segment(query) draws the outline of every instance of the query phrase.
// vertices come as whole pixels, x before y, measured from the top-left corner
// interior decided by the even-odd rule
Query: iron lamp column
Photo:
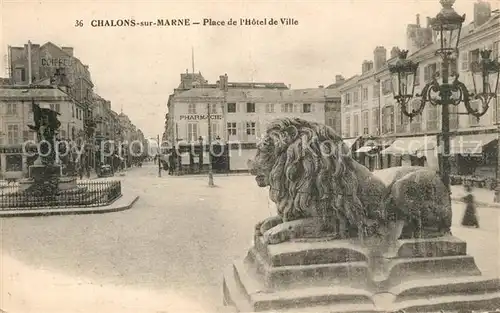
[[[158,177],[161,177],[161,149],[160,136],[158,133],[157,137],[158,147]]]
[[[203,157],[204,152],[203,137],[200,135],[198,139],[200,147],[199,158],[199,170],[201,174],[203,170],[204,160],[204,155]]]
[[[211,130],[212,132],[211,123],[211,104],[209,100],[207,106],[208,132],[208,139],[209,155],[208,176],[208,184],[210,187],[214,187],[213,173],[212,170],[212,145]]]
[[[497,155],[496,162],[497,160],[495,175],[495,180],[496,184],[495,185],[494,202],[497,202],[496,203],[500,202],[500,124],[498,121],[498,115],[500,112],[498,112],[498,102],[497,104]]]
[[[470,93],[465,85],[458,80],[458,74],[454,73],[450,74],[450,61],[458,57],[458,46],[462,24],[465,19],[465,15],[461,16],[456,13],[452,7],[455,0],[440,0],[443,8],[431,22],[432,29],[437,33],[440,39],[440,47],[436,52],[443,60],[441,72],[442,80],[441,85],[437,80],[439,73],[435,75],[432,81],[424,86],[420,95],[415,95],[421,99],[411,104],[417,104],[418,108],[407,108],[414,96],[415,82],[419,79],[416,75],[418,63],[407,59],[408,50],[400,51],[399,58],[395,64],[390,64],[389,68],[392,78],[394,98],[401,107],[401,111],[412,120],[416,116],[422,113],[427,103],[442,107],[442,128],[441,135],[443,146],[441,157],[440,175],[445,186],[450,190],[450,164],[449,160],[450,148],[450,142],[449,105],[457,106],[463,102],[468,114],[474,116],[478,119],[488,111],[490,101],[497,95],[499,72],[500,67],[498,61],[490,60],[491,50],[481,51],[481,61],[472,64],[472,70],[475,93]],[[482,107],[478,109],[471,107],[471,100],[478,100],[482,101]],[[455,76],[454,82],[449,83],[449,76]]]

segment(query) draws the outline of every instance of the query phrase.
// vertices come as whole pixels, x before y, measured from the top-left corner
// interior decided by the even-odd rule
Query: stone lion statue
[[[420,167],[400,167],[382,171],[382,178],[375,175],[351,157],[349,149],[331,127],[297,118],[283,118],[272,121],[258,145],[255,158],[249,161],[250,170],[260,187],[269,187],[270,198],[277,206],[277,216],[268,218],[256,225],[256,235],[263,235],[266,242],[272,244],[294,239],[331,237],[340,239],[357,237],[361,239],[371,236],[388,236],[397,239],[401,237],[411,238],[416,237],[442,236],[450,231],[451,223],[451,202],[448,191],[435,171]]]

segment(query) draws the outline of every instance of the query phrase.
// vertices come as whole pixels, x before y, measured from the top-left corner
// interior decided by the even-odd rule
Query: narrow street
[[[221,303],[222,270],[235,259],[244,256],[251,243],[254,224],[272,213],[267,202],[267,191],[257,187],[252,176],[215,176],[216,188],[208,188],[206,177],[171,177],[164,174],[161,178],[157,177],[157,167],[148,163],[144,167],[130,169],[125,176],[114,178],[123,180],[123,192],[132,191],[139,193],[141,198],[132,209],[122,212],[90,215],[8,218],[0,220],[2,239],[2,309],[10,313],[33,312],[85,312],[92,311],[149,312],[214,312]],[[469,229],[458,226],[464,209],[464,204],[454,202],[454,235],[467,241],[469,253],[477,257],[478,264],[483,272],[494,273],[500,266],[500,258],[498,253],[500,209],[478,208],[481,229]],[[25,286],[33,286],[28,291]]]

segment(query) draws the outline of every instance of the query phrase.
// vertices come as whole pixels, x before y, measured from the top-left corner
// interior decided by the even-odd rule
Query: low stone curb
[[[0,217],[18,217],[60,215],[90,214],[98,214],[116,212],[123,211],[131,208],[139,198],[139,196],[130,193],[127,195],[123,195],[112,203],[106,206],[96,207],[83,208],[79,208],[41,209],[28,210],[22,209],[16,209],[0,210]]]
[[[493,203],[487,202],[475,201],[476,206],[482,207],[495,208],[500,208],[500,203]],[[465,202],[462,198],[458,197],[452,197],[451,199],[452,201],[465,203]]]

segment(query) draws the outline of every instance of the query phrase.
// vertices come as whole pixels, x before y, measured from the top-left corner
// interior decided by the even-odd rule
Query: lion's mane
[[[349,149],[333,129],[327,126],[297,118],[284,118],[273,121],[266,130],[265,140],[272,141],[272,148],[260,158],[266,162],[271,162],[269,180],[271,201],[276,202],[278,214],[286,221],[310,217],[321,217],[324,227],[329,227],[339,219],[354,227],[359,227],[366,217],[367,212],[358,195],[358,179],[354,167],[354,160],[350,157]]]

